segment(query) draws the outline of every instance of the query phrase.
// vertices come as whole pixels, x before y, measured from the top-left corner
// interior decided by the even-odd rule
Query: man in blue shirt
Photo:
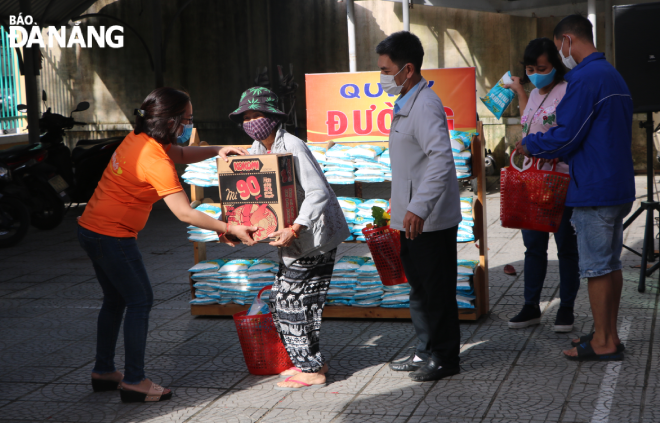
[[[588,288],[594,323],[595,332],[573,341],[574,349],[563,351],[567,358],[574,360],[622,360],[624,347],[617,334],[617,318],[623,282],[620,257],[623,244],[623,219],[630,211],[635,198],[634,173],[631,149],[632,135],[632,98],[623,78],[596,49],[593,43],[592,23],[581,15],[572,15],[563,19],[554,30],[554,41],[566,66],[572,70],[564,77],[568,82],[566,93],[557,108],[557,126],[544,133],[530,134],[516,145],[518,151],[529,156],[548,159],[562,157],[568,164],[571,178],[565,206],[575,207],[571,220],[578,238],[579,264],[581,276],[588,279]]]

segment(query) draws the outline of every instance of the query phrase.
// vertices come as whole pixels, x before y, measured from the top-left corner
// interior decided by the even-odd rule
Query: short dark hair
[[[135,134],[144,133],[164,145],[176,143],[177,131],[180,125],[187,106],[190,102],[189,94],[173,88],[165,87],[154,89],[145,99],[140,108],[145,112],[144,117],[136,116]],[[169,120],[173,119],[173,126],[169,128]]]
[[[579,14],[576,14],[567,16],[560,21],[555,28],[553,33],[554,39],[561,39],[563,34],[570,34],[582,39],[591,42],[593,45],[593,25],[587,18]]]
[[[376,48],[377,55],[388,55],[391,61],[395,63],[400,69],[408,63],[413,64],[415,73],[420,73],[421,67],[423,62],[424,52],[421,42],[417,36],[407,31],[400,31],[392,34],[380,42]]]
[[[544,37],[532,40],[527,46],[524,52],[523,60],[521,63],[523,66],[523,75],[521,79],[521,83],[526,83],[530,82],[526,72],[526,66],[532,65],[532,66],[536,65],[538,58],[544,54],[547,54],[548,60],[556,71],[553,82],[558,83],[564,80],[564,77],[567,71],[563,64],[557,48],[552,40]]]

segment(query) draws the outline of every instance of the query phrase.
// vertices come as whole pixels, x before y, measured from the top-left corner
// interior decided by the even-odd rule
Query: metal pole
[[[39,95],[36,74],[36,62],[35,57],[39,52],[38,47],[23,47],[24,67],[24,71],[26,91],[27,115],[28,124],[29,144],[35,144],[39,142],[40,132],[39,128],[40,108],[40,100],[41,96]],[[32,15],[31,10],[31,0],[20,0],[20,9],[23,16]],[[25,26],[26,30],[30,33],[31,27]]]
[[[349,68],[350,72],[356,72],[356,49],[355,26],[354,0],[347,0],[346,3],[347,17],[348,37],[349,59]]]
[[[155,82],[156,88],[163,87],[164,83],[162,61],[162,25],[161,0],[151,0],[152,16],[153,42],[154,69],[155,77]]]
[[[605,14],[604,12],[605,26],[605,51],[606,59],[612,64],[614,64],[613,39],[613,21],[612,0],[604,0]]]
[[[402,6],[404,31],[410,31],[410,26],[409,5],[409,0],[401,0]]]
[[[588,0],[588,18],[591,23],[592,23],[593,27],[593,33],[594,45],[597,46],[597,30],[596,25],[597,21],[596,16],[596,0]]]

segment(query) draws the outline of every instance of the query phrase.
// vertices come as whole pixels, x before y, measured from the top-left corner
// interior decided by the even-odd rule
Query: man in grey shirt
[[[388,94],[399,95],[394,106],[394,114],[389,137],[389,144],[392,170],[391,227],[401,231],[401,255],[406,275],[411,286],[410,299],[411,318],[419,341],[415,352],[407,359],[391,363],[390,367],[396,371],[409,371],[411,379],[417,381],[436,380],[459,373],[460,334],[456,296],[457,274],[457,227],[461,220],[459,192],[444,107],[439,97],[430,88],[420,72],[424,53],[420,40],[413,34],[403,31],[391,35],[377,45],[378,65],[381,71],[381,85]]]

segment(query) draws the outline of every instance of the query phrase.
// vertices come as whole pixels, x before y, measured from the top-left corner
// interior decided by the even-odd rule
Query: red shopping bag
[[[293,365],[276,329],[271,313],[259,315],[248,316],[246,310],[233,315],[240,343],[246,364],[250,373],[256,375],[273,375],[278,374],[294,366]],[[258,294],[259,299],[264,292],[273,286],[272,285],[262,288]]]
[[[530,164],[519,168],[513,163],[514,151],[510,160],[510,167],[501,169],[501,192],[500,213],[501,225],[506,228],[525,229],[547,232],[557,232],[562,219],[570,179],[569,175],[555,171],[556,165],[553,165],[552,171],[540,170],[538,159],[534,159]]]
[[[389,286],[399,284],[407,283],[407,279],[403,267],[400,255],[400,231],[392,229],[388,226],[362,230],[371,253],[382,283]]]

